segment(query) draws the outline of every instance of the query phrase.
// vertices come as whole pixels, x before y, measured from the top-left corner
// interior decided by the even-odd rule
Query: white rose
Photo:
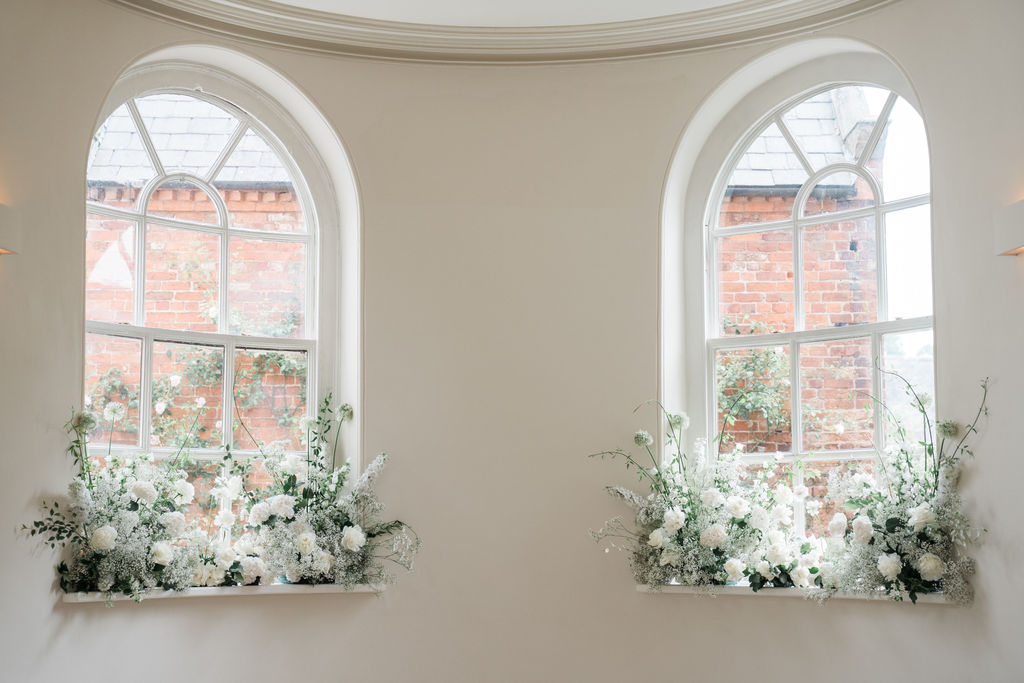
[[[656,548],[661,548],[671,540],[671,535],[667,533],[664,528],[659,527],[653,530],[650,534],[647,542],[649,546]]]
[[[260,501],[251,507],[248,516],[248,524],[253,527],[261,525],[268,520],[272,513],[269,503]]]
[[[281,494],[273,497],[268,500],[269,506],[272,514],[284,519],[295,517],[294,507],[295,501],[294,497]]]
[[[788,506],[792,504],[794,499],[793,491],[785,484],[778,484],[775,488],[775,502],[784,506]]]
[[[304,555],[310,554],[316,547],[316,537],[312,531],[307,531],[298,535],[296,539],[296,545],[300,553]]]
[[[670,565],[677,566],[681,560],[681,556],[678,550],[672,549],[662,550],[659,562],[660,566]]]
[[[236,518],[235,514],[228,507],[219,511],[214,520],[214,524],[219,527],[225,527],[229,528],[234,525]]]
[[[363,531],[359,525],[343,527],[341,544],[347,550],[355,552],[361,549],[365,544],[367,539]]]
[[[735,558],[731,558],[726,561],[724,566],[729,581],[738,582],[744,578],[744,574],[745,564],[740,560]]]
[[[913,526],[915,532],[919,532],[928,525],[936,521],[936,515],[929,503],[921,503],[923,504],[909,510],[908,524]]]
[[[770,521],[767,511],[762,506],[756,506],[752,508],[748,522],[752,528],[764,532],[767,530]]]
[[[877,562],[877,568],[884,578],[890,581],[896,579],[902,568],[902,562],[898,554],[894,553],[880,555]]]
[[[766,560],[759,560],[755,567],[756,571],[763,577],[770,580],[774,577],[771,571],[771,564]]]
[[[330,570],[333,564],[333,556],[319,549],[314,552],[312,567],[314,571],[320,574],[327,574]]]
[[[172,387],[176,387],[180,385],[181,380],[180,376],[175,374],[169,377],[169,382]]]
[[[771,520],[783,526],[790,526],[793,522],[793,509],[787,505],[778,505],[771,510]]]
[[[714,508],[720,507],[725,503],[725,499],[722,493],[716,488],[710,488],[701,493],[701,502],[705,507]]]
[[[134,481],[129,488],[129,492],[132,497],[137,500],[148,504],[152,504],[157,500],[158,494],[153,484],[147,481]]]
[[[937,581],[941,579],[946,571],[946,567],[943,561],[937,556],[931,553],[926,553],[917,560],[916,566],[922,578],[927,581]]]
[[[853,533],[855,542],[862,545],[868,544],[871,540],[873,533],[873,526],[871,521],[866,515],[858,515],[852,522]]]
[[[677,507],[673,507],[673,508],[666,510],[664,514],[664,528],[671,532],[677,531],[685,525],[686,517],[685,512]]]
[[[264,576],[269,572],[264,561],[258,557],[246,556],[241,559],[242,579],[244,585],[253,584],[260,580]]]
[[[115,541],[117,536],[117,532],[115,528],[109,525],[105,525],[95,529],[90,539],[90,547],[95,550],[108,551],[115,547]]]
[[[169,565],[173,558],[173,549],[169,542],[165,541],[161,541],[152,545],[151,550],[151,556],[155,564],[166,566]]]
[[[788,549],[784,544],[772,544],[769,547],[765,555],[766,560],[773,565],[788,565],[791,560]]]
[[[836,538],[842,538],[845,534],[847,527],[848,520],[845,514],[841,512],[836,512],[830,520],[828,527],[828,532],[831,537]]]
[[[717,548],[724,544],[729,539],[725,529],[720,523],[715,523],[704,530],[700,535],[700,543],[704,546],[713,549]]]
[[[728,497],[725,503],[725,510],[730,516],[737,519],[741,519],[750,512],[751,508],[750,503],[742,497],[733,495]]]
[[[236,559],[236,551],[226,542],[217,546],[214,558],[217,567],[222,570],[227,570],[233,565]]]
[[[785,545],[787,540],[786,534],[782,531],[778,529],[773,529],[768,532],[767,537],[770,545]]]
[[[184,514],[180,512],[167,512],[160,515],[159,520],[162,526],[173,536],[179,536],[184,532],[186,525],[186,520]]]
[[[807,588],[811,586],[811,574],[808,568],[803,566],[798,566],[790,572],[790,576],[795,586],[799,588]]]
[[[174,499],[175,505],[190,505],[194,499],[195,491],[194,486],[186,480],[181,479],[174,481],[172,486],[175,492]]]

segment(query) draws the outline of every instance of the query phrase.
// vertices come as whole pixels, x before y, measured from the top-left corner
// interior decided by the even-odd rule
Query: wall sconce
[[[994,218],[996,253],[1000,255],[1019,255],[1024,254],[1024,199],[1013,204],[997,209]]]
[[[12,208],[0,203],[0,255],[15,254],[21,250],[21,232],[19,224]]]

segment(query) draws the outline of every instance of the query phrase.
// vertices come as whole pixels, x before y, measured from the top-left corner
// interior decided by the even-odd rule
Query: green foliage
[[[716,382],[718,389],[718,408],[722,420],[719,437],[723,442],[729,440],[728,428],[734,425],[737,420],[764,420],[764,433],[756,444],[747,444],[748,448],[755,447],[777,435],[788,433],[790,426],[790,360],[785,352],[775,347],[756,347],[728,354],[716,367]],[[745,326],[750,334],[767,334],[773,331],[770,327],[757,323],[741,323],[726,321],[722,323],[726,331],[741,335]]]

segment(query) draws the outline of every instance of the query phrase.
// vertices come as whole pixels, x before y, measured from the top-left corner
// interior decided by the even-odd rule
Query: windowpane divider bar
[[[759,335],[732,335],[708,339],[709,346],[712,350],[779,346],[784,345],[792,341],[802,344],[813,342],[839,341],[871,336],[877,334],[931,329],[933,325],[933,316],[843,326],[838,328],[829,328]]]
[[[87,201],[87,212],[128,221],[142,221],[159,226],[180,229],[184,229],[212,234],[226,233],[231,236],[265,240],[271,241],[312,243],[313,237],[309,232],[295,233],[278,232],[200,223],[144,214]]]

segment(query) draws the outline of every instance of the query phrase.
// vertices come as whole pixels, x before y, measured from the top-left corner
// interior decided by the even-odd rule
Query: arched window
[[[320,340],[317,210],[299,166],[277,136],[252,115],[227,100],[196,89],[159,88],[135,92],[115,104],[95,133],[88,160],[86,211],[86,295],[85,402],[100,419],[90,438],[91,449],[168,454],[185,447],[200,458],[223,454],[225,445],[237,452],[254,452],[257,442],[286,451],[303,451],[299,423],[317,396],[318,364],[325,353]]]
[[[857,83],[827,84],[784,103],[759,121],[735,147],[719,175],[707,213],[705,307],[708,434],[721,434],[720,450],[743,446],[753,467],[764,458],[781,457],[794,461],[793,476],[810,489],[805,526],[821,535],[834,508],[824,500],[829,472],[838,468],[874,469],[874,445],[885,443],[888,420],[872,397],[882,397],[899,417],[911,414],[902,381],[884,371],[894,369],[927,395],[934,395],[932,329],[929,163],[924,125],[913,105],[890,89]]]

